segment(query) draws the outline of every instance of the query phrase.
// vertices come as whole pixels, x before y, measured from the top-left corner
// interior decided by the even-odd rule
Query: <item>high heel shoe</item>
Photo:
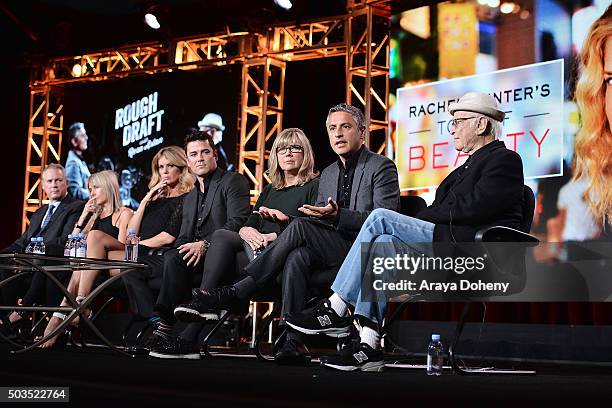
[[[10,320],[10,314],[3,317],[0,320],[3,324],[0,324],[0,332],[4,336],[11,340],[19,340],[26,341],[31,340],[28,335],[30,334],[30,321],[23,314],[18,312],[20,318],[12,322]]]

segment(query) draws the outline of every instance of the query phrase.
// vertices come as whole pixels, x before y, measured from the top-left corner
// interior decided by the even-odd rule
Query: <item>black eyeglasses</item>
[[[277,154],[281,155],[285,155],[289,152],[293,153],[291,154],[301,153],[304,151],[303,147],[299,145],[291,145],[289,146],[281,147],[277,148]]]

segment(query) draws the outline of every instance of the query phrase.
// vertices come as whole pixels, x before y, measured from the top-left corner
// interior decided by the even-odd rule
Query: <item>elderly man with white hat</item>
[[[225,151],[222,145],[224,127],[222,117],[216,113],[207,113],[198,123],[198,127],[200,131],[205,131],[211,134],[218,153],[218,160],[217,165],[223,169],[229,171],[234,171],[234,165],[229,162]]]
[[[332,286],[333,293],[331,297],[322,301],[314,310],[287,316],[286,323],[295,330],[308,334],[323,334],[340,337],[348,334],[354,319],[347,315],[348,304],[355,306],[354,313],[360,323],[360,343],[354,342],[333,356],[328,357],[323,364],[328,367],[348,371],[382,371],[384,367],[383,355],[380,344],[379,327],[386,312],[386,302],[367,302],[361,300],[361,248],[363,243],[398,243],[411,252],[433,256],[430,242],[473,242],[477,230],[489,225],[502,225],[519,229],[522,216],[523,196],[523,168],[520,156],[497,139],[501,136],[502,123],[505,115],[493,97],[485,93],[469,92],[448,108],[452,116],[450,132],[454,139],[455,149],[469,155],[468,160],[449,174],[438,187],[434,202],[414,218],[383,209],[374,210],[366,220],[342,265]],[[382,246],[381,254],[393,258],[393,245]]]

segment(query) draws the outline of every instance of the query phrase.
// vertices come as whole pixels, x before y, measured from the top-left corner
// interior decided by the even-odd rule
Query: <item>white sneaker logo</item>
[[[368,360],[368,358],[366,354],[362,351],[353,354],[353,357],[359,362],[357,363],[361,363],[367,360]]]
[[[318,316],[317,318],[321,326],[323,327],[327,325],[332,325],[332,323],[328,315],[323,315],[325,316]]]

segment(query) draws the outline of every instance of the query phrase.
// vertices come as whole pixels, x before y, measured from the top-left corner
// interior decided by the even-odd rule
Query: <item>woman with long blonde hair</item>
[[[194,180],[188,169],[186,158],[182,148],[175,146],[161,148],[152,160],[152,176],[149,185],[150,190],[145,196],[136,212],[132,215],[131,210],[125,209],[121,210],[130,213],[130,217],[117,228],[118,233],[105,221],[108,217],[88,222],[94,226],[87,235],[87,258],[121,260],[124,256],[124,244],[128,229],[134,229],[142,239],[140,245],[145,249],[172,244],[179,232],[180,218],[176,214],[181,212],[183,196],[193,188]],[[92,290],[99,271],[74,271],[68,289],[71,293],[76,294],[77,301],[84,299]],[[90,179],[90,187],[93,199],[99,196],[96,192],[96,185],[117,184],[117,199],[119,199],[116,173],[104,171],[93,175]],[[55,313],[44,333],[50,333],[66,317]],[[47,342],[42,347],[49,347],[55,342],[55,337]],[[82,227],[83,217],[76,225]],[[65,298],[62,304],[68,304]],[[113,270],[111,275],[119,272]]]
[[[575,145],[576,157],[576,168],[575,179],[587,178],[588,182],[585,197],[600,226],[612,223],[612,39],[612,6],[609,6],[600,18],[592,25],[583,47],[581,57],[581,74],[576,87],[576,101],[580,110],[582,126],[577,136]]]

